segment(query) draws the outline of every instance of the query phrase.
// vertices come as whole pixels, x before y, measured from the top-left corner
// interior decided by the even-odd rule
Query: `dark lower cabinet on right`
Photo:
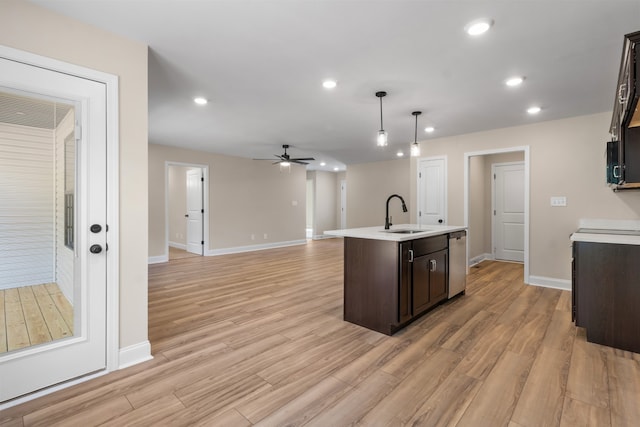
[[[576,326],[586,328],[587,341],[630,351],[640,354],[640,246],[636,245],[573,241],[572,289],[573,315]]]

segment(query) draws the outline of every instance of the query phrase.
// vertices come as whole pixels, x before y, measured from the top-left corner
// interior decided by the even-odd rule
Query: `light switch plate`
[[[552,207],[563,207],[567,206],[567,201],[566,196],[555,196],[551,197],[550,202]]]

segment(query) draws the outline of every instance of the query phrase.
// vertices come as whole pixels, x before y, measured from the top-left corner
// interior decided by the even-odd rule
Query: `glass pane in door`
[[[0,87],[0,356],[74,336],[80,324],[80,307],[77,282],[75,237],[78,200],[76,193],[76,168],[77,150],[74,132],[77,109],[74,102],[62,100]]]

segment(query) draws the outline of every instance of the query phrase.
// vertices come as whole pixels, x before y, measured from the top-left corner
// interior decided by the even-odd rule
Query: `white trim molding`
[[[186,250],[187,248],[186,244],[179,243],[175,242],[169,241],[169,247],[173,247],[173,248],[182,250]]]
[[[150,342],[148,340],[132,345],[120,349],[119,354],[119,364],[118,369],[121,369],[141,363],[152,359]]]
[[[553,278],[541,276],[536,276],[530,275],[528,284],[530,285],[543,287],[555,289],[566,290],[571,291],[571,280]]]
[[[278,242],[264,244],[244,246],[216,249],[211,249],[206,252],[205,256],[215,256],[238,253],[249,252],[276,248],[300,245],[304,245],[307,243],[306,238],[302,240],[298,240]]]
[[[492,253],[484,253],[470,259],[469,262],[469,267],[471,267],[480,263],[486,260],[493,260],[495,259]]]
[[[153,264],[164,263],[169,261],[169,257],[166,253],[165,255],[156,256],[152,256],[148,258],[148,264]]]

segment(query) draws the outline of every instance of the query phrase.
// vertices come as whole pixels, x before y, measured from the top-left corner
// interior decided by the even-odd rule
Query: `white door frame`
[[[347,183],[346,178],[340,181],[341,194],[340,195],[340,229],[347,229],[347,222],[346,218],[347,212],[347,205],[346,201],[347,189]]]
[[[524,195],[525,193],[524,206],[525,211],[524,216],[524,282],[528,285],[530,276],[529,252],[530,240],[529,232],[530,226],[530,146],[518,146],[506,148],[464,153],[464,226],[469,228],[469,179],[470,157],[515,152],[524,152]],[[469,253],[469,244],[467,244],[466,255],[468,267]]]
[[[496,225],[496,215],[492,213],[491,220],[491,240],[492,254],[495,260],[496,256],[496,244],[497,240],[496,233],[497,228]],[[492,177],[496,172],[496,167],[509,166],[524,165],[524,161],[517,161],[515,162],[509,162],[495,163],[491,165],[491,171]],[[495,178],[491,180],[491,207],[492,211],[496,211],[496,182]]]
[[[106,92],[106,160],[107,208],[106,217],[109,231],[106,235],[106,241],[109,249],[106,264],[107,277],[106,281],[106,370],[98,373],[78,378],[59,385],[56,385],[14,400],[8,404],[0,407],[12,406],[95,377],[119,369],[119,330],[120,326],[119,291],[119,119],[119,82],[117,76],[42,56],[0,45],[0,57],[30,65],[82,78],[96,81],[105,84]]]
[[[436,160],[443,160],[444,166],[444,172],[443,170],[444,178],[443,183],[444,203],[443,207],[444,211],[443,215],[445,225],[448,225],[448,194],[447,190],[448,186],[447,183],[448,179],[447,170],[448,163],[446,154],[439,156],[421,157],[417,159],[416,168],[416,173],[415,177],[416,181],[416,196],[417,204],[415,212],[416,216],[416,223],[423,225],[422,224],[420,213],[420,209],[422,204],[423,190],[420,177],[420,164],[425,161]]]
[[[203,256],[206,256],[209,248],[209,219],[210,215],[209,208],[209,165],[170,161],[165,161],[165,211],[164,215],[165,219],[165,253],[163,256],[163,262],[169,261],[169,167],[172,166],[198,168],[202,169],[204,179],[203,186],[203,206],[205,211],[203,217],[203,238],[204,242],[203,249]]]

